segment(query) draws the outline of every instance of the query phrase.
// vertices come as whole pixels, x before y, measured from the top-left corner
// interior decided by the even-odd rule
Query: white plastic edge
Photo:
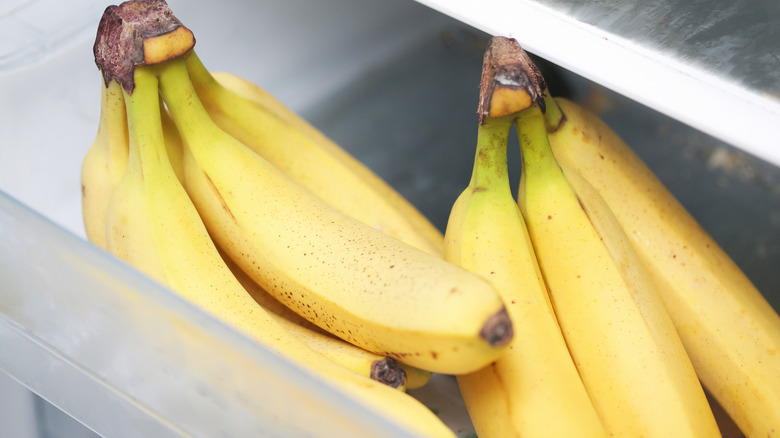
[[[417,1],[491,35],[499,35],[517,39],[524,49],[558,65],[773,164],[780,166],[780,142],[776,133],[776,125],[780,123],[780,101],[766,97],[726,81],[657,52],[533,2],[525,0],[485,0],[478,2],[467,0],[417,0]]]

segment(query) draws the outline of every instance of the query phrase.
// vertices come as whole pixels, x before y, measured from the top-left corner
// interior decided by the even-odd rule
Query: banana
[[[331,343],[350,345],[352,349],[360,350],[349,355],[331,356],[334,361],[339,362],[339,358],[348,358],[352,356],[364,357],[373,356],[373,360],[380,359],[384,356],[377,355],[360,348],[338,338],[302,317],[291,309],[280,302],[263,289],[247,275],[237,267],[231,259],[222,253],[224,260],[251,296],[264,308],[271,313],[295,324],[316,335],[326,335],[337,342],[322,340],[318,344],[325,346]],[[403,389],[417,389],[426,385],[432,377],[432,372],[415,367],[399,361],[394,361],[402,369],[405,376]],[[367,368],[361,368],[353,367],[352,369],[359,372]],[[340,363],[345,366],[349,364],[345,361]],[[341,346],[340,350],[345,349]]]
[[[330,356],[324,351],[320,351],[335,361],[347,365],[354,362],[352,360],[340,362],[339,358],[349,359],[352,355],[365,358],[372,356],[374,361],[385,357],[370,352],[340,339],[304,318],[265,291],[253,280],[237,267],[229,257],[223,255],[225,261],[250,294],[260,305],[273,314],[293,323],[308,331],[313,333],[310,337],[328,336],[332,340],[321,340],[318,344],[324,347],[331,343],[348,345],[354,350],[360,350],[348,355]],[[432,372],[415,367],[399,361],[394,361],[403,370],[405,383],[402,389],[417,389],[426,385],[432,377]],[[352,369],[358,372],[367,369],[361,365]],[[339,350],[345,350],[343,345],[335,348]]]
[[[298,339],[318,353],[355,372],[401,390],[406,390],[406,377],[405,372],[394,359],[369,352],[329,334],[301,317],[272,297],[247,275],[242,271],[227,257],[223,254],[223,259],[227,265],[250,296],[274,318],[276,322]]]
[[[696,374],[662,301],[622,230],[609,209],[593,190],[582,190],[584,185],[567,180],[553,155],[548,141],[545,120],[540,107],[536,105],[520,113],[516,124],[521,145],[522,165],[518,201],[527,224],[542,272],[547,282],[557,319],[586,388],[609,433],[614,436],[675,437],[712,437],[720,435],[714,416]]]
[[[492,286],[482,278],[375,229],[339,211],[304,189],[267,161],[218,127],[200,102],[184,61],[177,59],[160,65],[160,90],[185,144],[184,164],[185,186],[211,234],[222,249],[245,272],[274,297],[320,327],[357,346],[433,372],[456,373],[478,369],[500,356],[512,334],[504,304]]]
[[[161,99],[160,106],[161,124],[164,140],[169,161],[179,181],[183,181],[183,158],[184,148],[181,137],[169,113],[162,103]]]
[[[515,113],[531,104],[531,98],[522,105],[521,98],[530,94],[522,87],[506,88],[506,72],[512,67],[501,64],[500,40],[493,38],[485,54],[482,93],[491,96],[480,99],[483,104],[496,109],[502,106],[496,102],[515,102],[503,117],[483,117],[478,126],[476,152],[470,183],[454,202],[445,232],[445,258],[488,279],[502,295],[512,322],[515,336],[506,353],[488,366],[473,373],[456,376],[458,384],[478,437],[606,437],[607,433],[589,397],[571,357],[557,321],[520,211],[511,191],[507,165],[507,142]],[[499,84],[495,78],[504,77]]]
[[[219,78],[231,85],[225,88],[205,67],[194,51],[186,58],[191,79],[205,108],[219,127],[255,151],[298,183],[338,209],[373,227],[432,254],[442,256],[443,234],[408,201],[370,169],[295,113],[288,109],[264,90],[234,75],[220,74]]]
[[[569,178],[579,177],[587,181],[600,195],[614,214],[650,275],[663,299],[696,371],[703,384],[724,408],[747,437],[764,437],[780,435],[780,317],[748,278],[622,139],[596,116],[568,100],[558,98],[549,102],[551,131],[549,137],[553,153]]]
[[[330,335],[308,329],[280,316],[271,314],[278,323],[295,337],[317,352],[348,369],[394,388],[404,391],[406,390],[406,376],[404,371],[394,359],[369,352]]]
[[[176,176],[168,157],[162,128],[156,71],[153,67],[136,66],[134,74],[134,90],[131,94],[125,91],[130,137],[129,159],[126,172],[114,190],[107,213],[107,247],[111,252],[207,311],[330,384],[413,433],[428,436],[454,437],[452,431],[421,403],[404,393],[357,374],[327,359],[293,337],[253,300],[223,261],[189,197]]]
[[[409,390],[419,389],[427,385],[433,377],[433,372],[412,366],[403,362],[397,361],[398,364],[404,372],[406,379],[406,389]]]
[[[133,77],[123,77],[133,62],[154,64],[184,54],[194,46],[194,34],[170,14],[163,20],[154,20],[156,25],[145,20],[151,9],[162,15],[170,12],[165,2],[149,1],[128,1],[119,6],[113,5],[106,8],[99,24],[95,43],[93,47],[93,54],[98,65],[109,65],[113,67],[101,69],[103,84],[101,91],[101,111],[98,132],[94,141],[84,158],[81,169],[82,215],[87,239],[102,248],[106,249],[106,212],[113,191],[125,172],[128,159],[128,134],[126,108],[120,82],[132,89]],[[123,56],[114,56],[119,38],[113,38],[111,29],[126,28],[126,34],[139,37],[132,42],[138,46],[125,52]],[[168,118],[163,118],[166,139],[172,159],[179,156],[181,147],[175,129]]]
[[[274,315],[282,318],[298,326],[303,330],[312,333],[308,334],[298,331],[311,339],[317,340],[317,344],[310,347],[322,346],[324,350],[328,350],[328,346],[333,345],[334,352],[329,355],[327,351],[319,351],[344,366],[355,364],[354,357],[364,360],[369,358],[373,361],[390,359],[383,356],[372,353],[338,338],[302,317],[273,297],[236,266],[232,260],[223,254],[223,258],[250,295],[264,308]],[[432,372],[393,360],[404,373],[404,386],[397,386],[402,389],[417,389],[426,385],[432,377]],[[365,367],[365,362],[361,362],[357,365],[350,368],[359,373],[373,366]],[[316,339],[326,335],[329,339]],[[351,352],[346,351],[348,345],[350,350],[359,350]],[[335,354],[343,350],[344,354]],[[390,365],[391,369],[396,365]]]
[[[96,245],[105,249],[106,243],[105,217],[107,208],[113,189],[124,174],[128,158],[128,137],[125,105],[121,87],[117,81],[111,80],[107,82],[102,81],[101,93],[100,120],[96,137],[83,159],[81,171],[82,216],[87,239]]]
[[[81,174],[82,188],[82,213],[87,239],[101,248],[106,249],[106,215],[112,192],[124,174],[128,162],[129,144],[125,104],[121,86],[117,81],[112,80],[107,87],[102,88],[101,114],[98,133],[94,142],[86,154],[82,164]],[[182,178],[181,167],[183,147],[177,130],[166,109],[161,108],[162,126],[168,156],[178,177]]]
[[[592,404],[570,355],[553,311],[524,223],[510,189],[506,166],[506,146],[511,120],[489,120],[479,127],[479,144],[471,182],[454,204],[445,234],[445,258],[489,279],[505,300],[515,333],[515,337],[506,353],[490,365],[474,373],[458,376],[458,383],[476,430],[479,436],[597,437],[606,436],[606,432]],[[508,433],[501,433],[503,427]]]

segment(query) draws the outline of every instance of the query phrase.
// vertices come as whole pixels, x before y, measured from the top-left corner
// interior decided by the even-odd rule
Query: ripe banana
[[[401,390],[406,390],[406,379],[405,372],[394,359],[369,352],[333,336],[307,321],[272,297],[247,275],[236,266],[231,259],[223,254],[223,260],[252,298],[262,307],[287,331],[315,351],[349,369],[355,372]]]
[[[549,137],[553,153],[569,178],[579,177],[587,181],[601,196],[625,231],[628,239],[645,266],[663,299],[700,379],[745,434],[750,437],[780,436],[780,317],[745,275],[622,139],[596,116],[570,101],[558,98],[546,105],[552,109],[548,122],[552,128]]]
[[[160,106],[161,124],[167,153],[170,162],[178,179],[182,182],[184,177],[183,172],[183,158],[184,148],[181,137],[169,113],[162,103],[161,99]]]
[[[198,98],[183,60],[176,59],[165,63],[160,71],[160,90],[185,143],[184,166],[185,186],[211,234],[225,253],[245,272],[279,301],[326,330],[355,345],[429,371],[451,373],[473,371],[500,356],[512,333],[504,304],[491,285],[480,277],[377,230],[337,210],[298,185],[267,161],[216,126]]]
[[[662,301],[622,230],[609,209],[593,190],[583,190],[583,185],[567,180],[552,153],[548,140],[545,119],[539,106],[535,105],[520,114],[516,123],[522,156],[521,181],[518,198],[544,277],[547,281],[554,309],[570,351],[593,402],[609,433],[615,436],[674,437],[711,437],[720,435],[714,416],[694,370]]]
[[[125,105],[121,87],[118,82],[112,80],[106,83],[102,81],[101,94],[100,119],[96,137],[83,159],[81,171],[82,215],[87,239],[105,250],[106,242],[105,217],[108,203],[114,188],[124,174],[128,158],[128,137]]]
[[[136,66],[134,76],[134,92],[125,92],[130,138],[129,159],[125,174],[114,190],[107,213],[107,247],[111,252],[167,286],[195,304],[318,376],[323,380],[415,433],[433,436],[454,436],[451,430],[421,403],[404,393],[354,373],[315,352],[292,336],[255,302],[224,263],[189,197],[176,176],[167,154],[162,128],[156,72],[153,67]]]
[[[454,203],[445,232],[445,258],[488,279],[502,295],[513,324],[515,336],[506,353],[488,366],[473,373],[456,376],[458,384],[477,434],[481,437],[607,437],[606,432],[581,380],[560,330],[520,211],[511,191],[507,165],[507,143],[515,112],[522,110],[532,103],[531,97],[524,106],[519,98],[531,96],[526,89],[518,86],[521,81],[513,78],[511,86],[507,87],[508,72],[514,66],[502,64],[503,57],[499,39],[493,38],[485,54],[482,93],[490,96],[480,100],[482,104],[497,110],[501,102],[515,102],[503,117],[483,117],[478,126],[476,154],[470,182]]]
[[[186,58],[191,79],[201,101],[211,117],[220,128],[253,150],[305,188],[343,212],[373,227],[434,255],[442,256],[443,234],[431,224],[415,207],[370,169],[295,113],[288,109],[264,90],[234,75],[221,74],[217,76],[233,86],[223,87],[200,61],[194,51]]]
[[[412,390],[421,388],[429,383],[433,376],[433,372],[412,366],[403,362],[397,361],[398,365],[403,369],[406,379],[406,390]]]
[[[317,345],[327,346],[332,343],[338,344],[337,350],[344,350],[344,345],[348,345],[351,349],[360,351],[337,356],[328,356],[333,360],[347,366],[355,363],[352,357],[366,358],[370,357],[374,360],[381,360],[383,356],[372,353],[338,338],[302,317],[272,296],[247,275],[228,257],[221,252],[225,262],[247,291],[255,300],[259,304],[269,312],[301,327],[309,332],[315,332],[308,337],[319,335],[327,336],[334,341],[319,340]],[[404,371],[404,385],[398,387],[404,389],[417,389],[426,385],[432,377],[432,372],[415,367],[399,361],[393,361]],[[362,373],[367,368],[361,364],[356,367],[351,367],[354,371]],[[326,351],[319,351],[327,356]],[[340,358],[346,359],[340,362]],[[314,345],[309,345],[314,349]]]
[[[478,435],[483,436],[591,437],[606,436],[606,432],[583,385],[559,328],[523,221],[510,189],[506,166],[506,144],[512,120],[489,120],[479,130],[479,146],[470,184],[454,204],[445,234],[445,258],[487,278],[503,296],[513,324],[515,337],[506,353],[487,367],[474,373],[458,376],[458,383]]]
[[[165,2],[152,1],[130,1],[118,6],[112,5],[106,8],[99,24],[93,54],[98,65],[113,65],[111,69],[100,69],[103,76],[101,92],[101,112],[98,132],[82,163],[81,173],[82,215],[87,239],[102,248],[106,249],[106,210],[113,191],[125,172],[128,159],[128,134],[126,108],[120,82],[132,90],[134,77],[126,75],[133,63],[155,63],[184,54],[194,46],[194,35],[172,15]],[[111,36],[112,29],[125,28],[128,34],[137,36],[135,49],[126,51],[124,56],[115,56],[113,48],[120,40]],[[166,117],[162,121],[172,159],[180,155],[176,130]],[[166,21],[147,18],[168,13]]]
[[[348,369],[391,387],[404,391],[406,387],[406,379],[405,372],[394,359],[369,352],[333,336],[308,329],[280,316],[272,314],[275,320],[292,335],[317,352]]]

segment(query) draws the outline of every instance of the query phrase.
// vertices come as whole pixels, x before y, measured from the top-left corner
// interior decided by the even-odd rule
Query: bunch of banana
[[[540,107],[536,105],[519,115],[516,125],[521,142],[522,170],[518,199],[544,276],[548,283],[553,306],[570,350],[585,385],[608,431],[615,436],[719,436],[719,430],[700,383],[665,307],[646,272],[612,213],[595,192],[586,185],[565,176],[552,153],[547,137],[545,120]]]
[[[252,99],[244,98],[222,86],[204,69],[192,50],[195,36],[174,17],[163,0],[137,0],[106,8],[94,47],[95,59],[103,75],[101,123],[94,143],[81,167],[85,226],[89,239],[206,310],[284,356],[414,432],[432,436],[452,436],[452,432],[432,412],[402,390],[425,385],[432,372],[463,373],[479,369],[502,356],[514,332],[502,298],[487,280],[441,258],[441,235],[418,225],[425,219],[408,212],[411,207],[365,168],[288,110],[254,90]],[[343,179],[321,180],[309,188],[286,172],[300,175],[322,163],[304,159],[277,167],[257,152],[275,154],[298,141],[309,156],[330,155],[333,172],[351,175]],[[417,225],[398,228],[354,213],[374,210],[365,187],[372,186],[383,206]],[[260,297],[272,298],[297,318],[288,318],[267,310]],[[219,101],[245,110],[234,114],[220,107]],[[238,139],[245,130],[253,149]],[[398,377],[384,384],[377,383],[380,376]],[[327,193],[341,193],[340,199],[328,198]],[[229,135],[221,126],[236,126]]]
[[[159,76],[169,59],[177,59],[195,43],[192,34],[176,21],[162,2],[134,2],[107,8],[101,21],[95,49],[96,59],[104,75],[105,89],[118,91],[126,109],[126,139],[118,140],[127,145],[126,164],[118,181],[106,178],[100,182],[111,195],[97,201],[106,216],[95,218],[105,226],[105,247],[109,251],[196,304],[339,389],[393,420],[412,433],[428,436],[453,436],[452,431],[427,407],[403,392],[353,371],[311,348],[278,319],[264,309],[247,291],[224,260],[209,234],[198,212],[180,181],[176,168],[184,172],[188,150],[175,132],[164,133],[165,119],[159,91]],[[124,55],[140,53],[153,60],[124,59]],[[177,39],[171,39],[172,27],[179,30]],[[124,36],[141,37],[134,41],[123,41]],[[130,71],[121,69],[125,62],[131,65]],[[159,37],[168,42],[160,45]]]
[[[532,82],[526,75],[528,69],[517,65],[517,57],[506,57],[505,40],[497,39],[488,48],[484,56],[480,105],[477,144],[473,170],[469,184],[454,203],[445,232],[445,258],[487,278],[504,297],[516,336],[506,353],[490,365],[476,372],[457,376],[458,384],[477,434],[481,437],[606,437],[607,433],[588,395],[569,352],[554,313],[523,218],[511,191],[507,165],[507,148],[509,132],[517,113],[531,106],[540,96],[529,86]]]
[[[546,87],[538,70],[514,40],[498,37],[492,39],[485,60],[501,67],[482,80],[478,148],[471,184],[454,206],[445,241],[447,256],[491,279],[506,296],[511,317],[533,318],[543,328],[547,348],[536,347],[527,338],[541,331],[516,338],[508,352],[484,371],[459,378],[465,400],[478,399],[477,408],[471,411],[475,425],[488,424],[485,435],[502,436],[506,433],[564,436],[719,436],[718,426],[701,385],[671,319],[649,277],[612,213],[596,192],[564,175],[550,148],[544,115]],[[517,202],[507,203],[506,144],[508,124],[516,125],[521,150],[522,170]],[[557,421],[545,415],[546,409],[571,422],[558,431],[551,428]],[[553,406],[568,393],[576,402],[557,410]],[[490,430],[491,420],[499,417],[506,423],[503,429]],[[547,391],[527,406],[523,404],[534,391]],[[515,331],[533,323],[514,320]],[[539,267],[526,259],[532,247]],[[589,430],[576,429],[584,423],[588,418]],[[562,382],[568,382],[568,388],[555,388]],[[522,220],[514,209],[519,204]],[[519,347],[518,357],[511,356]],[[545,365],[530,363],[535,359]]]
[[[552,152],[567,178],[585,190],[595,192],[625,232],[626,238],[642,262],[667,308],[699,378],[747,437],[767,437],[780,435],[780,318],[777,313],[739,268],[675,198],[663,184],[618,135],[593,114],[566,99],[548,99],[546,116]]]

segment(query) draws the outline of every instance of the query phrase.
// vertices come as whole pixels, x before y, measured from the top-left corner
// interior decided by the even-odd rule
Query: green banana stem
[[[544,99],[545,110],[544,115],[547,127],[547,131],[551,133],[555,132],[559,129],[566,119],[565,115],[560,107],[552,96],[546,93]]]
[[[495,118],[485,118],[483,122],[479,124],[478,131],[477,145],[470,185],[473,190],[504,190],[511,192],[507,169],[507,147],[509,132],[514,120],[514,116]]]
[[[522,164],[521,172],[523,176],[529,176],[535,173],[539,174],[560,173],[561,178],[563,178],[562,172],[553,154],[547,134],[547,119],[538,104],[534,104],[533,106],[519,114],[515,123],[521,148]]]

